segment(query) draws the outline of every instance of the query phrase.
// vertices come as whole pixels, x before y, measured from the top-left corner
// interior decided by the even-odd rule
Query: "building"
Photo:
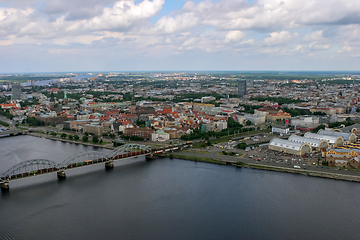
[[[313,152],[312,151],[312,147],[307,143],[303,143],[286,140],[277,138],[275,138],[271,140],[269,144],[269,149],[285,153],[301,156],[305,154]]]
[[[247,92],[246,89],[246,80],[240,79],[242,80],[238,80],[238,96],[241,97],[245,96]]]
[[[326,154],[326,162],[327,162],[329,166],[344,167],[349,167],[349,166],[353,167],[358,168],[358,158],[355,158],[360,154],[360,150],[356,149],[330,149]],[[354,160],[356,161],[351,161]]]
[[[291,126],[310,126],[319,125],[319,119],[321,119],[317,116],[297,116],[299,117],[295,117],[291,118],[291,123],[290,121]]]
[[[205,103],[210,102],[216,100],[216,98],[211,96],[206,96],[208,97],[202,97],[201,99],[201,103]]]
[[[97,136],[101,136],[104,132],[104,127],[99,125],[87,124],[83,126],[83,131],[84,133],[87,132]]]
[[[163,128],[164,132],[169,134],[169,139],[177,139],[178,137],[177,129],[175,128],[164,128],[164,130]]]
[[[152,133],[151,138],[152,141],[155,142],[157,141],[162,142],[166,141],[170,139],[170,134],[160,130],[156,132],[154,132]]]
[[[124,135],[129,136],[137,136],[146,139],[152,139],[152,133],[155,132],[154,130],[149,128],[143,127],[139,127],[137,128],[128,128],[124,129]]]
[[[322,140],[309,138],[305,137],[297,136],[298,135],[293,135],[289,137],[288,140],[291,141],[302,143],[308,143],[313,149],[313,150],[325,152],[329,148],[329,144],[327,140],[323,139]]]
[[[21,84],[17,82],[14,82],[12,85],[12,99],[15,100],[20,100],[21,98],[21,93],[22,95],[21,88]]]
[[[261,114],[245,114],[244,116],[247,120],[252,121],[250,122],[254,125],[258,125],[264,123],[265,123],[266,117],[265,115]]]
[[[292,116],[288,113],[284,112],[277,112],[279,113],[269,114],[266,116],[266,120],[273,122],[280,121],[287,119],[290,119],[291,117]]]
[[[319,134],[311,133],[309,132],[305,134],[304,137],[309,138],[321,140],[325,140],[329,143],[330,147],[334,148],[337,147],[342,146],[344,143],[344,139],[341,137],[332,136]]]
[[[346,144],[356,142],[357,138],[355,134],[353,133],[347,133],[335,131],[323,130],[322,129],[318,131],[318,134],[326,135],[330,136],[341,137],[344,139],[344,144]]]
[[[285,134],[289,134],[290,130],[288,127],[272,127],[272,133],[277,133],[287,135]]]

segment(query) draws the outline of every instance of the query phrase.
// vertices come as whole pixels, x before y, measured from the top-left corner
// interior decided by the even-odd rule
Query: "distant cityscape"
[[[7,132],[12,129],[21,129],[50,135],[60,138],[79,139],[86,143],[93,136],[93,143],[101,143],[107,139],[116,147],[124,141],[136,141],[169,144],[173,141],[199,141],[203,149],[212,146],[229,150],[238,148],[242,155],[259,147],[259,141],[267,146],[268,155],[279,153],[302,157],[303,163],[329,166],[341,168],[359,168],[360,143],[357,146],[357,138],[360,133],[360,110],[359,75],[278,74],[272,73],[197,73],[193,72],[173,73],[91,73],[79,74],[73,73],[28,75],[24,74],[6,75],[0,76],[1,132]],[[230,136],[231,140],[222,145],[215,140]],[[258,135],[265,135],[263,141]]]

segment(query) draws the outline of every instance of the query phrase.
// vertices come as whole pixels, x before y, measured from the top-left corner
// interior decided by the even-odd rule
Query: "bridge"
[[[6,137],[20,135],[24,135],[26,134],[25,131],[17,129],[15,130],[9,130],[1,132],[0,133],[0,137]]]
[[[43,159],[34,159],[22,162],[12,167],[0,175],[0,184],[2,192],[10,189],[9,184],[10,181],[39,175],[52,173],[56,172],[59,179],[63,179],[66,178],[66,170],[104,163],[106,168],[114,168],[114,161],[120,160],[137,156],[145,156],[147,160],[153,159],[157,155],[161,155],[167,152],[179,150],[188,147],[188,143],[182,144],[160,148],[153,149],[149,146],[140,144],[125,144],[113,150],[110,154],[94,151],[83,152],[69,157],[58,163],[51,160]]]

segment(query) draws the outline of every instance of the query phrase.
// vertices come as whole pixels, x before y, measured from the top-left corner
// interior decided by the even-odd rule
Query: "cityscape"
[[[0,239],[297,239],[358,239],[358,226],[360,188],[360,135],[359,2],[354,0],[348,2],[317,0],[306,2],[267,0],[139,0],[5,1],[0,3],[0,210]]]

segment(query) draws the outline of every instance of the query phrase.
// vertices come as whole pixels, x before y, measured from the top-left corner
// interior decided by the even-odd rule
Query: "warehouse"
[[[344,142],[344,139],[341,137],[325,135],[313,133],[308,132],[308,133],[305,134],[304,137],[309,138],[321,140],[326,140],[332,148],[342,146]]]
[[[314,151],[321,151],[325,152],[328,147],[329,149],[329,144],[327,140],[323,139],[315,139],[306,137],[296,136],[298,135],[293,135],[289,137],[288,140],[291,141],[302,143],[306,143],[310,144],[310,145]]]
[[[307,143],[301,143],[287,140],[276,138],[275,138],[271,140],[269,144],[269,149],[273,150],[290,154],[297,155],[301,156],[307,153],[311,153],[312,151],[312,147]]]
[[[342,137],[344,140],[344,144],[346,144],[356,142],[357,138],[355,134],[353,133],[347,133],[334,131],[322,130],[322,129],[318,131],[318,134],[332,136],[338,137]]]

